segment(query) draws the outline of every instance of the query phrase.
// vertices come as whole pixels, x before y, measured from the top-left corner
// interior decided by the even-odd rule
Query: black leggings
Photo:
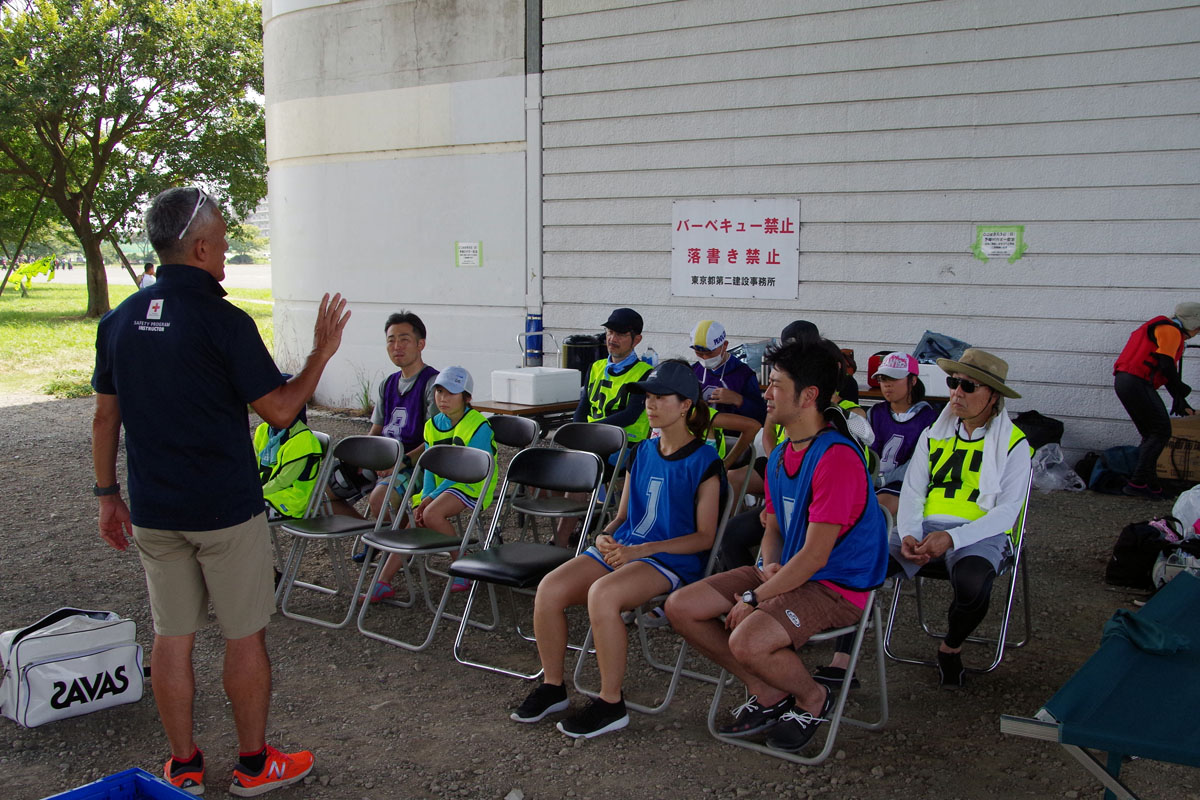
[[[1144,484],[1155,482],[1157,461],[1171,435],[1171,422],[1162,398],[1150,382],[1125,372],[1118,372],[1114,378],[1115,392],[1142,438],[1138,450],[1137,464],[1131,479],[1135,483]]]
[[[948,630],[944,641],[947,647],[960,648],[967,638],[984,619],[989,608],[990,596],[996,573],[989,560],[979,556],[968,556],[956,562],[951,573],[951,583],[953,595],[948,614]]]
[[[986,616],[989,606],[991,592],[996,573],[989,561],[981,556],[967,556],[956,562],[950,574],[950,580],[953,596],[948,613],[948,630],[943,642],[949,647],[958,649]],[[853,643],[853,634],[846,634],[838,639],[836,646],[837,652],[848,653]],[[890,577],[901,570],[900,564],[890,556],[887,573]]]

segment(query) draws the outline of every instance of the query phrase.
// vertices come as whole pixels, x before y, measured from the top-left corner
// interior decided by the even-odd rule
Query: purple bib
[[[938,418],[938,412],[927,404],[906,422],[897,422],[890,411],[889,404],[885,401],[872,406],[867,413],[876,438],[870,448],[880,455],[880,473],[886,483],[890,482],[887,476],[911,459],[921,432],[931,425]]]
[[[397,390],[403,373],[398,371],[387,378],[384,385],[384,423],[382,432],[384,436],[399,440],[402,444],[404,451],[408,452],[423,443],[423,433],[427,410],[424,397],[427,384],[438,375],[438,370],[426,364],[418,375],[411,388],[402,394]]]

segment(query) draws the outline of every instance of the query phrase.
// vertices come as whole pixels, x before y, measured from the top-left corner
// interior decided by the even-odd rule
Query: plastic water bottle
[[[647,348],[642,358],[643,361],[653,367],[659,365],[659,357],[655,350],[652,348]]]

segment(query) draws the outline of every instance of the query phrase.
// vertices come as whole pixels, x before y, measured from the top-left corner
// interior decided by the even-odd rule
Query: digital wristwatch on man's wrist
[[[741,594],[741,601],[753,608],[757,607],[759,602],[754,590],[747,590]]]
[[[99,497],[115,495],[120,494],[120,487],[119,483],[114,483],[113,485],[105,487],[101,487],[97,484],[94,485],[93,490],[94,496]]]

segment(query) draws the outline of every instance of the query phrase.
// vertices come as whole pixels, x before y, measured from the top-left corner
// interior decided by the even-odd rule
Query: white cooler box
[[[528,367],[509,370],[496,370],[491,373],[492,401],[529,405],[540,405],[578,400],[580,394],[581,378],[579,370],[551,367]]]
[[[946,382],[947,374],[936,364],[919,363],[919,377],[925,388],[927,396],[937,398],[946,398],[950,395]]]

